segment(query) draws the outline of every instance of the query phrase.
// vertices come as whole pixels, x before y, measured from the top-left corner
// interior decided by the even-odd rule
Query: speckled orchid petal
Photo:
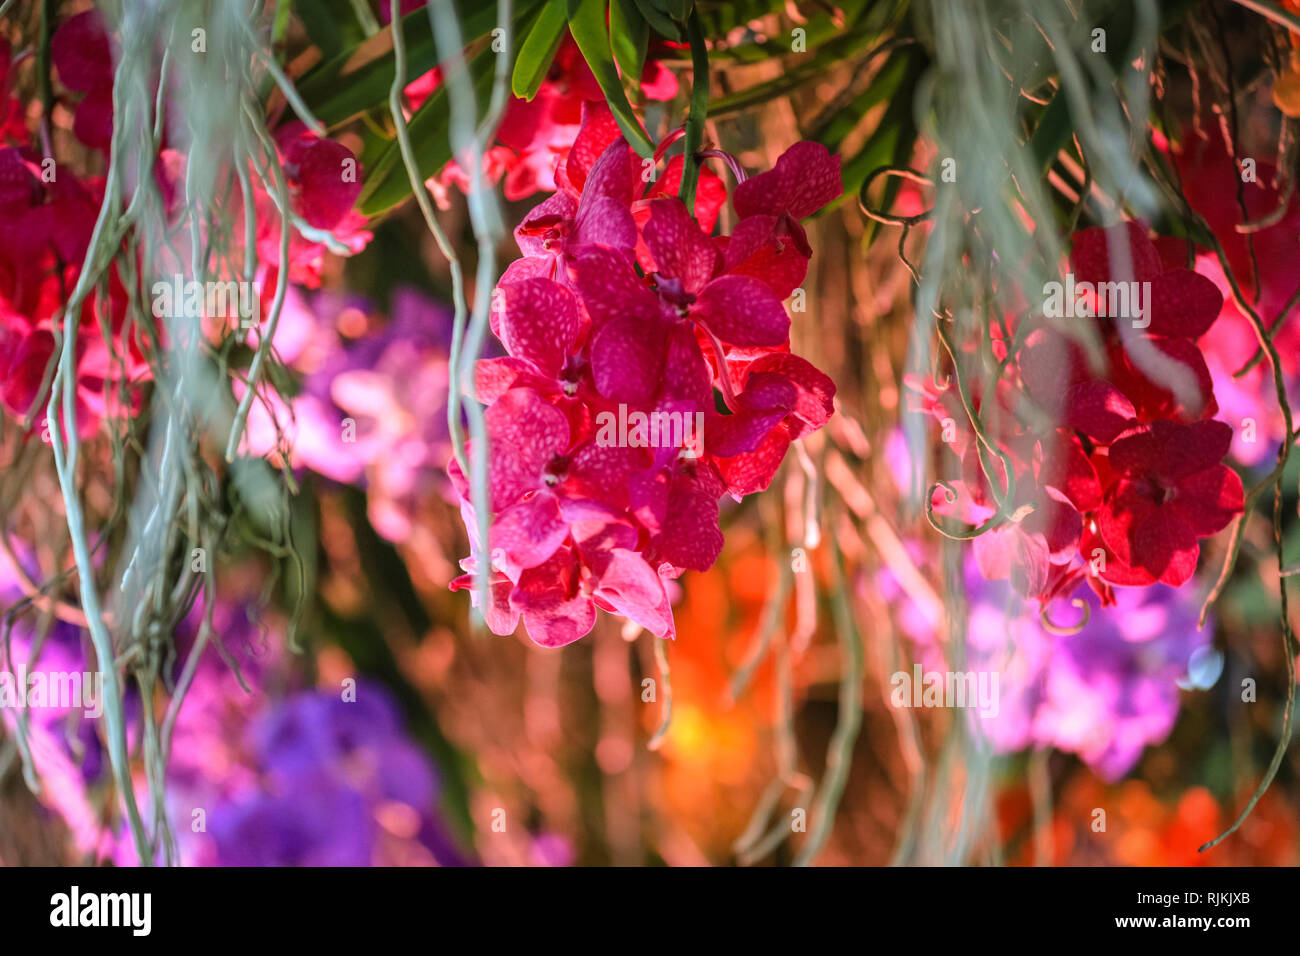
[[[1068,500],[1081,512],[1088,512],[1100,505],[1103,491],[1096,469],[1076,437],[1057,434],[1054,438],[1045,440],[1045,458],[1039,472],[1039,485],[1045,488],[1055,489]]]
[[[327,230],[333,230],[354,206],[362,187],[362,171],[356,158],[348,148],[331,139],[319,139],[302,153],[296,178],[300,188],[298,200],[299,212],[311,227]]]
[[[629,512],[652,538],[661,534],[666,519],[669,493],[669,477],[665,471],[644,471],[634,474],[629,481]]]
[[[750,178],[735,188],[733,202],[737,215],[743,218],[753,215],[786,213],[796,220],[805,218],[841,196],[843,192],[840,156],[834,156],[820,143],[805,141],[794,144],[780,156],[773,168]]]
[[[1232,437],[1232,428],[1224,422],[1210,421],[1185,424],[1167,421],[1156,421],[1142,428],[1141,432],[1120,439],[1111,446],[1109,458],[1111,467],[1122,475],[1131,476],[1151,474],[1170,483],[1219,464],[1229,451]]]
[[[1132,400],[1140,418],[1145,420],[1172,419],[1191,421],[1213,417],[1218,408],[1214,393],[1213,380],[1202,353],[1195,343],[1187,339],[1149,339],[1150,346],[1155,350],[1153,361],[1160,364],[1148,365],[1130,350],[1112,361],[1110,379]],[[1175,391],[1171,386],[1180,381],[1185,386]],[[1164,368],[1167,361],[1169,372]]]
[[[110,41],[102,15],[97,10],[91,9],[73,16],[61,23],[50,38],[49,47],[50,59],[58,73],[60,82],[69,89],[80,92],[89,92],[106,86],[111,87],[113,80],[113,59]]]
[[[73,131],[78,140],[94,149],[107,150],[111,147],[113,128],[113,106],[111,84],[91,91],[78,103],[74,114]]]
[[[512,283],[500,289],[501,311],[501,338],[512,356],[529,360],[546,374],[553,376],[559,373],[578,335],[581,319],[576,298],[569,290],[548,279],[533,278]]]
[[[675,197],[655,200],[650,205],[650,217],[643,229],[643,237],[654,268],[662,279],[676,280],[687,295],[696,295],[710,282],[721,263],[721,257],[713,243],[690,214],[681,200]]]
[[[500,397],[484,414],[491,445],[489,461],[489,480],[493,511],[498,512],[515,503],[525,494],[542,486],[544,469],[554,456],[566,450],[569,440],[569,427],[564,415],[535,391],[527,388],[513,388]]]
[[[535,493],[501,512],[492,523],[489,533],[490,553],[493,565],[516,579],[522,570],[534,567],[548,560],[568,535],[568,525],[562,518],[558,501],[552,492],[544,490]]]
[[[789,448],[791,440],[788,431],[783,426],[770,430],[759,446],[751,451],[741,453],[731,457],[718,459],[716,463],[726,483],[726,490],[737,498],[765,490],[769,487]]]
[[[1091,379],[1086,355],[1076,343],[1054,329],[1038,328],[1029,333],[1019,353],[1017,365],[1027,393],[1041,407],[1050,414],[1063,414],[1068,406],[1066,399],[1072,388]]]
[[[1037,533],[1028,533],[1016,524],[1008,524],[994,528],[974,539],[973,552],[981,573],[987,580],[1007,580],[1020,595],[1036,596],[1047,584],[1050,567],[1050,551],[1045,536]]]
[[[1106,545],[1125,564],[1138,567],[1172,587],[1182,585],[1194,572],[1199,551],[1198,539],[1216,534],[1244,509],[1244,494],[1240,476],[1219,462],[1227,454],[1231,440],[1231,427],[1218,422],[1179,423],[1159,420],[1130,436],[1119,439],[1110,449],[1111,465],[1121,477],[1109,491],[1098,515],[1098,529]]]
[[[1244,490],[1241,478],[1234,470],[1222,464],[1183,478],[1178,485],[1178,495],[1170,504],[1193,534],[1200,538],[1212,536],[1227,527],[1244,509]]]
[[[691,310],[691,318],[700,323],[725,343],[745,347],[772,347],[784,345],[789,337],[790,319],[780,301],[764,282],[745,276],[723,276],[711,282],[701,290]]]
[[[519,623],[520,612],[511,607],[509,598],[516,585],[503,573],[498,571],[492,573],[489,580],[489,605],[483,609],[486,624],[491,632],[499,636],[508,636],[514,633]],[[454,579],[450,584],[450,591],[466,590],[470,592],[472,607],[481,607],[475,585],[472,562],[462,562],[470,564],[470,572]]]
[[[582,125],[565,162],[565,176],[570,187],[577,192],[583,191],[589,173],[597,161],[614,141],[621,138],[621,133],[611,111],[603,100],[583,102],[582,111]]]
[[[613,198],[598,196],[589,200],[585,195],[574,223],[572,236],[567,246],[576,248],[583,245],[596,244],[630,252],[636,245],[637,237],[636,227],[632,214],[624,203]]]
[[[591,346],[591,363],[596,389],[603,396],[613,401],[637,404],[648,402],[661,387],[667,346],[666,331],[659,323],[633,317],[622,317],[608,322],[595,333]]]
[[[1218,317],[1223,307],[1224,297],[1212,280],[1196,272],[1185,269],[1168,270],[1151,280],[1149,308],[1150,326],[1145,330],[1148,334],[1172,337],[1196,338],[1205,333]]]
[[[1145,226],[1139,222],[1128,221],[1113,227],[1095,227],[1083,230],[1074,236],[1070,259],[1076,282],[1099,283],[1117,281],[1151,281],[1161,274],[1163,267],[1158,250],[1147,235]],[[1121,265],[1128,259],[1128,269],[1124,270]]]
[[[598,563],[592,565],[597,581],[595,597],[602,607],[620,614],[643,627],[659,638],[672,637],[674,633],[674,622],[662,579],[656,571],[649,566],[642,555],[633,550],[619,548],[598,552]]]
[[[769,353],[747,365],[741,387],[749,391],[751,379],[757,376],[778,375],[795,388],[795,400],[789,411],[801,426],[791,429],[794,437],[821,428],[834,412],[835,385],[831,379],[805,359],[790,353]]]
[[[678,323],[673,325],[668,334],[668,344],[664,375],[664,398],[684,400],[695,405],[702,410],[711,409],[713,405],[713,392],[710,369],[702,353],[694,331],[687,323]]]
[[[1156,505],[1136,482],[1121,479],[1108,494],[1106,505],[1099,514],[1098,526],[1103,540],[1122,563],[1143,569],[1161,582],[1174,587],[1182,586],[1194,573],[1199,555],[1199,546],[1196,536],[1176,512]]]
[[[726,458],[756,450],[771,430],[780,424],[787,414],[784,410],[770,411],[747,411],[730,415],[714,415],[709,418],[705,430],[705,449],[711,455]]]
[[[658,298],[636,273],[630,258],[618,250],[601,246],[586,246],[574,251],[568,265],[568,272],[596,328],[615,318],[630,317],[646,319],[659,316],[661,308]]]
[[[747,275],[764,281],[779,299],[784,300],[805,280],[809,261],[785,233],[778,217],[769,215],[756,215],[740,221],[725,244],[723,251],[723,270],[730,275]]]
[[[696,192],[695,217],[701,228],[707,234],[712,233],[720,211],[727,201],[727,189],[724,179],[707,166],[702,166]],[[676,155],[669,159],[660,175],[653,182],[645,198],[654,199],[679,195],[684,161],[683,155]]]
[[[1065,395],[1063,413],[1065,426],[1080,431],[1102,444],[1109,444],[1122,432],[1132,425],[1137,414],[1131,401],[1111,383],[1099,379],[1080,383],[1067,391]]]
[[[586,497],[609,503],[620,508],[627,507],[627,481],[636,470],[645,465],[644,450],[614,445],[601,445],[593,440],[586,443],[572,455],[567,478],[563,485],[563,494],[572,497]]]
[[[582,196],[583,205],[590,199],[605,198],[615,200],[626,210],[632,203],[641,184],[641,160],[621,137],[611,143],[592,166],[585,181]]]
[[[709,570],[722,550],[723,536],[718,526],[718,499],[725,489],[710,467],[701,466],[674,475],[669,483],[666,515],[661,533],[653,543],[660,557],[673,566],[702,571]]]
[[[578,588],[580,570],[576,552],[571,547],[558,549],[545,564],[523,572],[510,596],[511,607],[522,615],[527,634],[533,642],[543,647],[556,648],[575,642],[590,632],[595,622],[595,607],[593,601]]]
[[[552,246],[554,238],[568,232],[577,213],[578,202],[567,192],[557,192],[534,207],[514,231],[516,242],[524,257],[544,257],[559,251]]]
[[[529,360],[507,356],[493,359],[481,359],[475,366],[474,388],[477,400],[490,405],[513,387],[525,387],[540,391],[547,387],[548,381]],[[464,392],[470,394],[467,387]]]

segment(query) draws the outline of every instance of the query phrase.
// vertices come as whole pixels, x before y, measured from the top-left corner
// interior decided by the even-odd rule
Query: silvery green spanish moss
[[[1088,174],[1069,228],[1093,192],[1109,199],[1109,218],[1152,215],[1158,209],[1159,193],[1144,171],[1150,75],[1159,25],[1155,0],[1133,2],[1129,36],[1107,35],[1108,53],[1093,52],[1093,29],[1109,25],[1088,22],[1070,6],[1036,0],[928,0],[924,18],[933,35],[934,66],[920,86],[915,106],[918,124],[936,147],[930,234],[916,269],[915,320],[906,370],[924,378],[945,361],[974,431],[983,467],[988,471],[999,451],[981,436],[997,432],[997,402],[985,402],[977,412],[971,396],[991,394],[1001,370],[985,345],[973,355],[959,347],[968,340],[984,342],[991,322],[1035,304],[1046,282],[1059,280],[1063,230],[1044,170],[1054,157],[1037,156],[1024,119],[1027,106],[1041,98],[1064,97],[1074,138],[1068,150]],[[921,777],[934,799],[926,800],[925,823],[914,819],[901,862],[962,863],[977,846],[973,833],[990,819],[991,749],[976,730],[962,726],[950,737],[934,774]],[[966,619],[960,596],[961,547],[945,547],[947,610],[956,658],[962,658]],[[1132,350],[1150,376],[1179,388],[1181,373],[1143,340]],[[905,416],[904,426],[914,462],[924,462],[926,445],[919,416]],[[1082,325],[1067,330],[1095,363],[1101,360],[1097,331]],[[1001,522],[1015,493],[993,480]],[[945,349],[937,355],[932,344],[935,334]],[[929,502],[931,491],[913,481]],[[945,160],[950,176],[940,176]]]
[[[508,0],[498,2],[498,25],[493,32],[493,51],[496,56],[492,94],[482,126],[476,128],[478,105],[466,63],[461,29],[451,0],[433,0],[426,7],[444,71],[452,116],[449,128],[452,154],[460,164],[467,164],[470,186],[467,196],[470,218],[478,249],[475,299],[468,327],[453,345],[450,363],[458,368],[454,381],[474,383],[473,370],[485,344],[493,288],[497,279],[495,249],[506,230],[493,192],[483,184],[483,158],[505,108],[510,67],[512,3]],[[465,406],[477,452],[470,464],[469,474],[483,555],[475,571],[481,614],[487,610],[490,549],[486,524],[488,515],[488,445],[483,409],[471,384],[471,400]]]
[[[81,603],[104,682],[104,719],[110,764],[139,862],[177,862],[176,844],[166,815],[165,778],[175,720],[202,653],[213,643],[225,652],[211,626],[214,564],[237,517],[264,531],[243,536],[303,573],[289,533],[287,496],[294,487],[287,460],[278,483],[263,460],[237,459],[228,470],[243,514],[225,515],[222,474],[213,471],[200,450],[206,440],[233,456],[271,356],[269,344],[283,307],[288,269],[280,268],[271,314],[255,350],[238,409],[231,400],[230,339],[214,351],[206,345],[198,313],[153,316],[148,290],[178,274],[200,283],[233,276],[251,283],[256,269],[256,228],[249,169],[255,170],[280,212],[281,263],[287,262],[291,222],[287,189],[262,108],[267,82],[276,83],[306,124],[318,129],[267,49],[259,4],[140,1],[111,6],[105,13],[119,36],[121,52],[114,79],[114,132],[102,204],[82,271],[57,328],[59,356],[47,406],[50,434],[80,586]],[[127,511],[123,549],[99,559],[91,546],[77,476],[79,445],[75,419],[78,328],[81,307],[103,282],[115,257],[128,287],[128,327],[138,327],[152,354],[153,387],[147,411],[126,424],[133,431],[147,426],[133,501]],[[137,680],[144,704],[141,760],[148,794],[147,815],[137,802],[124,717],[126,675]],[[184,158],[182,216],[170,218],[154,175],[166,119],[171,144]],[[174,629],[201,593],[204,605],[199,632],[175,686],[170,686]],[[227,202],[236,181],[243,196],[244,234],[234,237]],[[171,693],[160,724],[156,710],[156,696],[163,688]],[[116,471],[122,475],[127,446],[115,441]],[[245,254],[235,263],[230,252],[242,241]],[[177,245],[182,235],[190,244],[188,256]],[[197,568],[191,558],[197,548],[203,557]],[[101,544],[111,529],[98,529]]]

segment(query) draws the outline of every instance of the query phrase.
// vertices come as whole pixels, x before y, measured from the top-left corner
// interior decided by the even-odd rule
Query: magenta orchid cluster
[[[53,155],[36,150],[20,101],[12,94],[14,57],[9,41],[0,35],[0,410],[35,435],[45,430],[40,411],[48,397],[48,370],[56,345],[55,332],[68,290],[76,285],[93,236],[106,185],[102,176],[78,175],[70,162],[56,165]],[[292,120],[275,131],[274,142],[293,218],[286,262],[280,262],[282,216],[253,163],[248,166],[258,267],[253,280],[261,301],[260,315],[270,315],[278,269],[287,267],[289,280],[313,288],[319,286],[327,250],[359,253],[371,239],[364,216],[353,208],[361,187],[362,170],[349,148]],[[151,284],[115,261],[107,271],[107,295],[89,298],[81,310],[77,356],[76,418],[81,439],[93,438],[105,421],[116,423],[139,412],[143,388],[152,379],[172,330],[159,326],[156,344],[132,332],[128,316],[132,283]],[[87,10],[60,22],[49,40],[60,105],[73,112],[72,132],[84,146],[107,154],[112,139],[114,63],[118,42],[98,10]],[[177,227],[184,221],[187,161],[180,129],[165,122],[154,174],[170,225]],[[188,230],[176,229],[173,241],[155,250],[157,278],[182,273],[191,260]],[[246,206],[237,183],[226,207],[231,216],[231,261],[242,259]],[[239,323],[237,315],[205,317],[214,346]]]
[[[727,492],[737,500],[769,486],[791,442],[822,427],[833,412],[834,383],[789,348],[790,320],[783,304],[805,277],[811,251],[800,221],[842,194],[840,161],[818,143],[798,142],[769,170],[739,183],[730,197],[738,220],[730,235],[710,235],[727,193],[719,178],[705,170],[693,211],[676,195],[684,160],[675,156],[653,183],[603,104],[587,104],[582,129],[555,174],[559,190],[533,210],[514,233],[524,257],[510,264],[493,297],[492,328],[509,355],[479,362],[474,387],[486,410],[491,521],[486,551],[479,539],[468,483],[455,460],[448,466],[471,539],[471,554],[451,589],[471,588],[479,561],[491,562],[487,624],[496,634],[512,634],[522,616],[529,638],[546,647],[564,646],[591,632],[598,607],[621,615],[660,638],[675,634],[667,584],[688,569],[707,571],[722,550],[718,499]],[[613,429],[614,420],[649,426]]]

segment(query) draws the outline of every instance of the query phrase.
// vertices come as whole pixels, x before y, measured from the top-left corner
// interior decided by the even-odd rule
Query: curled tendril
[[[1277,204],[1275,209],[1257,219],[1235,224],[1234,229],[1238,234],[1249,235],[1271,227],[1281,222],[1290,206],[1291,195],[1295,189],[1293,183],[1286,196]]]
[[[1032,514],[1037,511],[1037,507],[1031,503],[1026,503],[1018,508],[1008,516],[1008,522],[1015,524],[1020,524]]]
[[[957,493],[951,482],[939,478],[931,487],[930,492],[931,501],[933,498],[933,492],[937,489],[941,489],[945,492],[945,497],[948,503],[952,503],[956,501],[957,497]]]
[[[930,486],[925,503],[925,514],[930,525],[939,533],[952,540],[972,540],[992,530],[1008,518],[1004,505],[1000,505],[995,513],[979,526],[956,529],[945,527],[934,511],[933,499],[935,490],[942,490],[949,504],[957,500],[957,494],[950,482],[939,478]]]
[[[933,495],[936,488],[943,488],[950,503],[956,500],[956,493],[949,483],[940,480],[930,487],[925,504],[925,511],[928,522],[937,532],[953,540],[971,540],[988,532],[1009,518],[1016,521],[1022,520],[1026,513],[1022,507],[1012,516],[1012,505],[1016,496],[1016,482],[1014,466],[1010,458],[988,435],[982,423],[962,374],[956,347],[952,344],[945,327],[948,317],[932,309],[937,334],[952,363],[952,371],[944,380],[942,388],[955,384],[963,407],[977,440],[977,455],[981,469],[990,486],[996,505],[995,513],[977,527],[957,530],[945,526],[933,512]],[[901,217],[871,207],[865,197],[869,186],[878,176],[890,174],[932,186],[932,180],[909,167],[892,165],[878,168],[868,175],[859,192],[859,204],[865,214],[877,221],[902,227],[899,245],[899,257],[910,273],[914,282],[920,286],[920,274],[906,256],[905,243],[911,229],[934,214],[934,208],[911,217]],[[994,456],[1002,461],[1002,475],[995,477],[993,463]],[[996,477],[1005,478],[1006,490],[999,495],[1002,482]],[[938,367],[931,375],[938,384]]]
[[[1080,609],[1083,613],[1081,619],[1072,625],[1058,625],[1050,619],[1050,603],[1041,608],[1039,621],[1043,629],[1055,635],[1068,636],[1081,632],[1089,623],[1091,614],[1091,607],[1082,598],[1073,598],[1070,603],[1074,607]]]
[[[937,335],[952,361],[952,379],[956,386],[958,395],[977,441],[976,451],[980,466],[996,503],[995,513],[979,528],[964,532],[956,539],[965,540],[976,537],[990,530],[1011,514],[1012,504],[1016,498],[1016,479],[1014,465],[1009,456],[988,435],[978,414],[963,376],[956,349],[950,339],[942,318],[938,318],[936,326]],[[952,537],[949,532],[939,526],[932,516],[932,501],[927,501],[927,516],[935,529]],[[1002,462],[1002,475],[997,475],[993,466],[994,455]],[[1006,486],[1004,492],[998,493],[1004,477]]]
[[[933,186],[933,181],[928,177],[906,166],[888,165],[873,170],[865,179],[859,190],[858,203],[863,213],[873,220],[885,224],[903,226],[906,230],[931,218],[934,214],[934,207],[910,217],[899,216],[872,206],[867,198],[868,191],[876,179],[884,175],[892,175],[928,186]]]

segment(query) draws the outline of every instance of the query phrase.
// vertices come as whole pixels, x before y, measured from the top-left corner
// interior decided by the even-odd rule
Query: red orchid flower
[[[335,229],[353,207],[362,188],[360,167],[353,153],[339,142],[313,134],[302,121],[293,121],[277,130],[275,140],[293,196],[296,212],[312,227],[329,231]]]
[[[1228,425],[1215,421],[1186,424],[1159,420],[1117,440],[1110,448],[1110,466],[1120,478],[1109,490],[1098,514],[1098,529],[1102,539],[1121,564],[1139,570],[1171,586],[1180,586],[1193,575],[1199,554],[1198,539],[1213,536],[1244,509],[1243,485],[1237,473],[1221,463],[1231,444],[1232,430]]]
[[[620,138],[611,142],[585,178],[583,191],[577,201],[566,191],[558,192],[537,206],[514,232],[521,251],[527,257],[562,256],[566,250],[594,243],[625,251],[635,248],[637,236],[636,225],[629,209],[639,182],[639,163],[633,151]]]
[[[73,130],[78,139],[92,148],[107,150],[111,143],[113,127],[113,108],[112,93],[114,73],[112,44],[101,14],[92,8],[61,23],[50,39],[50,56],[63,86],[72,91],[85,94],[75,108]]]
[[[709,235],[725,193],[715,175],[702,173],[695,217],[673,193],[683,164],[677,156],[641,199],[643,166],[621,136],[605,104],[585,103],[582,128],[556,170],[560,191],[534,209],[515,232],[523,258],[509,265],[493,299],[489,322],[508,355],[480,361],[474,373],[478,399],[488,401],[490,520],[488,548],[480,548],[474,526],[466,572],[490,561],[489,627],[508,634],[521,620],[531,640],[548,647],[563,646],[590,632],[596,608],[617,613],[664,638],[675,632],[664,580],[712,566],[723,548],[718,499],[728,490],[736,497],[767,487],[792,441],[824,425],[833,411],[834,383],[811,365],[788,351],[789,318],[781,301],[803,278],[807,265],[797,221],[840,193],[838,160],[820,164],[833,172],[834,185],[792,190],[769,178],[751,192],[756,211],[731,237]],[[597,421],[614,410],[706,420],[706,434],[645,447],[621,447]],[[475,520],[467,485],[454,462],[448,467],[468,525]],[[801,165],[787,158],[778,180]],[[469,573],[453,582],[454,590],[471,586]],[[730,412],[717,412],[719,391]]]

